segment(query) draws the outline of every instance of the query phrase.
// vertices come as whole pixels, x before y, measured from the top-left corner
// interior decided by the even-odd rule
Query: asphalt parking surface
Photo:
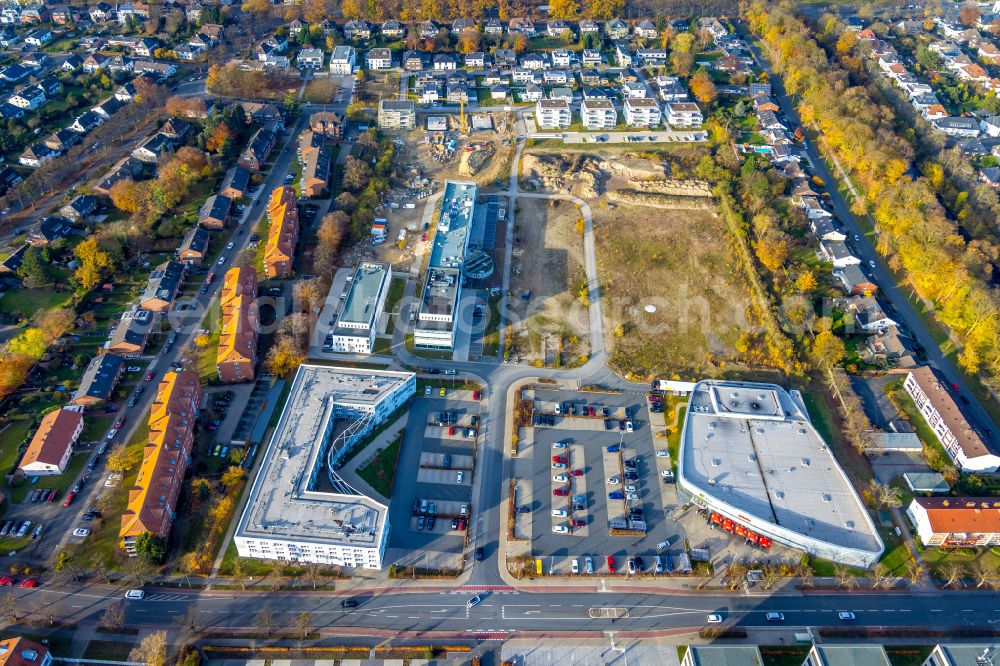
[[[624,570],[626,557],[640,555],[647,566],[651,566],[657,543],[667,539],[674,543],[682,543],[683,535],[677,523],[664,519],[662,493],[655,452],[654,437],[649,425],[649,413],[643,393],[614,394],[565,391],[536,391],[536,404],[559,402],[594,405],[598,414],[606,405],[612,414],[622,414],[628,406],[635,427],[632,433],[619,430],[616,420],[614,430],[605,430],[603,417],[590,418],[556,417],[556,426],[535,427],[530,483],[531,489],[531,527],[532,551],[536,557],[563,559],[554,567],[568,566],[569,559],[589,555],[593,557],[596,571],[606,571],[606,557],[614,555],[619,573]],[[646,536],[610,536],[608,526],[608,518],[623,516],[623,501],[608,499],[608,492],[623,489],[623,484],[612,486],[607,484],[608,476],[621,476],[621,468],[616,456],[605,454],[610,445],[621,445],[627,458],[638,457],[638,480],[628,482],[635,485],[639,500],[630,504],[642,508],[647,527]],[[568,524],[568,518],[552,516],[552,509],[571,509],[571,497],[578,494],[584,494],[585,513],[572,512],[570,517],[583,519],[587,525],[568,534],[553,533],[551,526]],[[570,492],[566,497],[553,496],[552,489],[568,485],[553,481],[553,474],[568,474]],[[552,468],[552,455],[568,456],[568,466],[565,470]],[[566,450],[553,448],[553,443],[573,441]],[[574,469],[583,470],[582,478],[569,475]]]
[[[435,388],[434,397],[418,396],[411,404],[398,463],[389,513],[392,527],[389,543],[390,548],[455,553],[461,553],[464,548],[464,533],[450,531],[450,514],[457,514],[461,504],[472,504],[472,458],[474,451],[474,439],[463,437],[457,428],[455,436],[448,436],[448,428],[428,427],[436,413],[446,410],[456,412],[460,418],[468,418],[479,413],[478,403],[438,397]],[[414,501],[422,498],[436,503],[438,516],[434,531],[416,530],[417,521],[412,512]],[[452,470],[426,469],[422,465],[437,465],[444,453],[453,457]],[[463,484],[456,483],[459,466],[463,467]]]

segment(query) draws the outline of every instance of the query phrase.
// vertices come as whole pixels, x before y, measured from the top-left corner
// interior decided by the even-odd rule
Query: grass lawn
[[[488,296],[488,303],[489,313],[483,336],[483,357],[496,357],[499,352],[500,337],[499,333],[501,318],[499,309],[501,301],[501,294],[497,294]]]
[[[959,564],[968,572],[976,562],[981,560],[995,571],[1000,569],[1000,556],[992,550],[988,550],[978,553],[970,549],[955,549],[925,548],[921,554],[921,558],[932,573],[942,568],[948,564]]]
[[[11,420],[0,429],[0,469],[5,473],[16,463],[20,456],[19,446],[27,438],[31,431],[32,421],[26,418]]]
[[[224,555],[220,568],[220,575],[233,575],[235,564],[238,559],[244,574],[248,576],[257,577],[267,576],[273,569],[274,564],[256,559],[240,558],[234,543],[230,541]]]
[[[366,481],[370,486],[385,498],[390,498],[396,467],[401,445],[402,437],[399,436],[367,465],[357,470],[360,477]]]
[[[95,442],[100,440],[105,436],[116,418],[112,415],[102,416],[97,416],[90,414],[84,419],[84,428],[80,437],[80,442]]]
[[[87,645],[82,658],[89,659],[115,661],[122,661],[127,660],[129,654],[134,646],[134,642],[126,641],[113,641],[93,640]]]
[[[207,323],[209,330],[208,339],[205,345],[198,350],[198,357],[196,369],[203,384],[206,384],[218,375],[216,362],[218,345],[221,333],[221,305],[219,299],[213,299],[211,304],[212,312],[203,320],[203,324]]]
[[[374,344],[372,354],[391,354],[392,339],[387,337],[377,337]]]
[[[391,282],[384,307],[384,311],[388,313],[393,313],[398,312],[399,305],[405,289],[406,283],[406,279],[402,278],[394,278]]]
[[[127,503],[128,489],[135,485],[140,465],[136,465],[133,469],[127,472],[123,481],[116,486],[105,491],[112,494],[110,502],[114,509],[106,514],[104,518],[92,524],[92,534],[87,543],[87,557],[100,557],[109,568],[120,568],[114,555],[118,547],[118,536],[120,525],[119,517],[124,511]],[[134,416],[139,420],[139,424],[127,445],[127,450],[131,451],[136,450],[141,452],[147,442],[149,433],[148,420],[148,410]]]
[[[872,472],[863,456],[855,451],[845,440],[838,426],[838,420],[832,405],[825,392],[803,391],[802,396],[812,422],[814,426],[827,444],[831,446],[837,461],[844,469],[850,479],[857,483],[867,482],[873,478]]]
[[[42,311],[54,309],[63,305],[69,300],[72,294],[68,291],[58,291],[47,289],[38,289],[19,288],[6,292],[0,299],[0,311],[7,314],[18,313],[26,317],[31,317]]]
[[[898,646],[886,645],[885,649],[892,665],[895,666],[921,666],[933,650],[933,646]]]
[[[302,100],[306,102],[317,104],[328,104],[332,102],[335,96],[341,87],[335,83],[328,77],[311,78],[307,83],[304,90]]]

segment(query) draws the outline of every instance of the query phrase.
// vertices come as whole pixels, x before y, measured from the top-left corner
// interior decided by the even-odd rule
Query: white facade
[[[617,125],[617,112],[611,102],[607,100],[595,99],[585,99],[581,105],[581,112],[582,122],[585,128],[589,130],[611,130]]]
[[[536,125],[541,129],[563,129],[568,128],[571,123],[572,116],[569,103],[564,100],[541,100],[536,103],[535,116]]]
[[[381,570],[390,528],[387,506],[352,489],[337,474],[334,467],[339,459],[415,394],[416,376],[412,373],[302,365],[296,374],[289,397],[271,440],[233,537],[240,557]]]
[[[642,98],[636,99],[630,98],[626,98],[624,106],[624,114],[626,123],[633,127],[654,127],[660,124],[662,117],[661,111],[658,105],[654,100],[647,98]]]
[[[391,68],[392,61],[390,49],[379,48],[373,49],[367,54],[366,60],[368,69],[373,70],[387,70]]]
[[[353,47],[340,45],[334,48],[330,58],[329,69],[332,74],[351,74],[355,65],[356,59],[356,52]]]
[[[324,350],[336,353],[347,353],[368,354],[372,353],[379,320],[382,315],[392,276],[390,264],[374,263],[362,263],[355,271],[351,286],[336,325],[327,338]]]
[[[667,123],[673,127],[698,127],[702,125],[704,120],[701,110],[694,102],[673,102],[666,105],[667,115]]]
[[[989,451],[976,431],[972,429],[943,384],[937,380],[930,368],[925,366],[911,371],[904,382],[904,387],[939,440],[947,453],[961,470],[967,472],[996,472],[1000,466],[1000,457]]]
[[[319,49],[314,49],[308,48],[300,51],[297,57],[297,61],[299,68],[319,69],[323,67],[324,57],[324,53]]]

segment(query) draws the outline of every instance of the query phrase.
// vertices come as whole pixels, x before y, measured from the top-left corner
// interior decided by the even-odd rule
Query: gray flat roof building
[[[772,384],[731,381],[704,380],[696,384],[691,396],[682,432],[677,480],[679,493],[692,501],[752,531],[820,558],[867,569],[876,563],[885,548],[868,513],[828,446],[813,426],[800,395]]]
[[[762,666],[764,662],[757,646],[748,645],[716,646],[689,645],[682,662],[682,666]]]
[[[386,505],[377,498],[367,497],[347,484],[334,469],[339,458],[415,394],[415,377],[413,373],[307,365],[302,365],[296,373],[288,398],[262,462],[233,538],[242,557],[380,569],[389,530]]]

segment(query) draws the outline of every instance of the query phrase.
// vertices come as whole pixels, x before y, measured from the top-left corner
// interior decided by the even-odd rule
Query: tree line
[[[879,230],[876,249],[887,258],[892,268],[905,274],[915,291],[934,306],[934,316],[960,340],[964,347],[957,360],[968,373],[977,373],[991,390],[1000,389],[1000,300],[991,285],[970,268],[978,260],[940,202],[929,177],[909,173],[915,154],[914,148],[895,132],[893,111],[873,99],[866,87],[851,84],[846,71],[830,60],[805,25],[789,9],[757,1],[747,8],[746,16],[752,30],[762,38],[775,68],[783,77],[787,92],[799,98],[798,108],[803,122],[821,131],[820,149],[837,159],[864,194],[854,201],[855,214],[869,214]]]

